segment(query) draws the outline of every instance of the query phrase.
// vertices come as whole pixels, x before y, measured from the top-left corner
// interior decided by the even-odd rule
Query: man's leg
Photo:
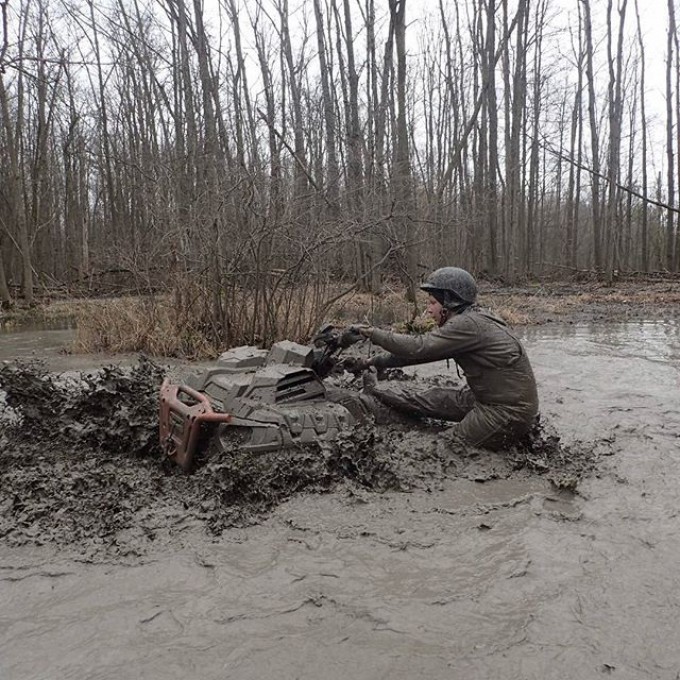
[[[362,423],[370,421],[380,425],[401,424],[408,423],[409,419],[406,413],[393,409],[378,399],[371,393],[364,391],[360,392],[352,390],[339,388],[329,388],[326,394],[329,401],[340,404],[349,411],[357,423]]]
[[[475,407],[455,428],[455,434],[462,439],[473,446],[496,450],[503,448],[517,441],[529,431],[534,421],[534,418],[525,417],[515,409],[498,405],[491,406],[477,403]]]
[[[386,387],[377,385],[367,389],[366,392],[388,406],[402,413],[412,416],[433,418],[456,422],[461,421],[473,408],[476,402],[475,398],[469,389],[441,388],[437,387],[424,390],[415,390],[400,386],[394,386]]]

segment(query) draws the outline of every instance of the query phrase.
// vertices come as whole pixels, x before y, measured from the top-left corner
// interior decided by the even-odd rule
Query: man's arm
[[[362,328],[361,333],[377,345],[384,349],[397,360],[405,362],[397,365],[409,365],[453,358],[472,349],[479,344],[479,332],[475,320],[469,317],[457,316],[450,320],[442,327],[422,335],[409,335],[368,327]]]

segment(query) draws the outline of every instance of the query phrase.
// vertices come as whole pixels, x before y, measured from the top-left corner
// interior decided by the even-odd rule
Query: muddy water
[[[74,334],[73,329],[60,327],[54,328],[40,326],[27,328],[20,331],[13,330],[9,331],[0,328],[0,360],[20,358],[31,358],[41,356],[58,356],[64,353]]]
[[[79,371],[106,364],[119,363],[127,363],[134,360],[133,356],[115,356],[104,354],[93,355],[73,354],[70,349],[75,336],[74,329],[63,324],[55,323],[54,325],[46,324],[39,324],[20,330],[13,329],[5,330],[0,325],[0,362],[19,359],[27,361],[38,359],[45,362],[53,371]]]
[[[605,438],[611,442],[596,474],[581,482],[577,497],[557,493],[543,477],[476,482],[450,478],[430,492],[373,494],[351,489],[332,494],[299,496],[282,505],[260,525],[227,531],[214,540],[190,522],[171,523],[163,539],[140,556],[131,552],[108,562],[74,549],[0,546],[0,677],[4,680],[59,678],[239,678],[339,678],[583,679],[600,677],[674,679],[680,678],[680,516],[680,325],[671,322],[590,328],[559,326],[525,330],[525,339],[539,382],[544,412],[567,439]]]

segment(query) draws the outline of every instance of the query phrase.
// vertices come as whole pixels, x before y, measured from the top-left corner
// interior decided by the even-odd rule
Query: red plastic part
[[[186,471],[191,469],[202,425],[206,423],[229,423],[233,417],[229,414],[215,412],[207,396],[187,386],[170,384],[166,379],[160,389],[160,443],[167,456]],[[188,396],[193,403],[187,403],[179,398],[182,394]],[[177,423],[178,418],[182,424],[178,432]]]

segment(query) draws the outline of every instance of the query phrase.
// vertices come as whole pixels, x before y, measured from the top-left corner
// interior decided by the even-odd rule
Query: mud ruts
[[[192,476],[187,476],[165,460],[158,446],[157,394],[165,369],[144,358],[130,368],[106,367],[95,372],[75,375],[52,375],[40,363],[9,364],[0,369],[0,387],[5,393],[4,412],[19,414],[14,423],[5,423],[0,441],[0,540],[14,545],[51,542],[123,550],[131,532],[149,542],[177,522],[198,521],[210,532],[219,533],[225,528],[256,522],[292,494],[329,492],[347,486],[378,493],[435,487],[448,477],[461,477],[479,480],[546,474],[558,485],[572,487],[594,466],[596,457],[593,446],[565,448],[557,437],[537,428],[522,446],[495,454],[465,447],[447,436],[447,428],[440,423],[399,423],[359,426],[333,442],[259,454],[246,453],[238,449],[207,453]]]

